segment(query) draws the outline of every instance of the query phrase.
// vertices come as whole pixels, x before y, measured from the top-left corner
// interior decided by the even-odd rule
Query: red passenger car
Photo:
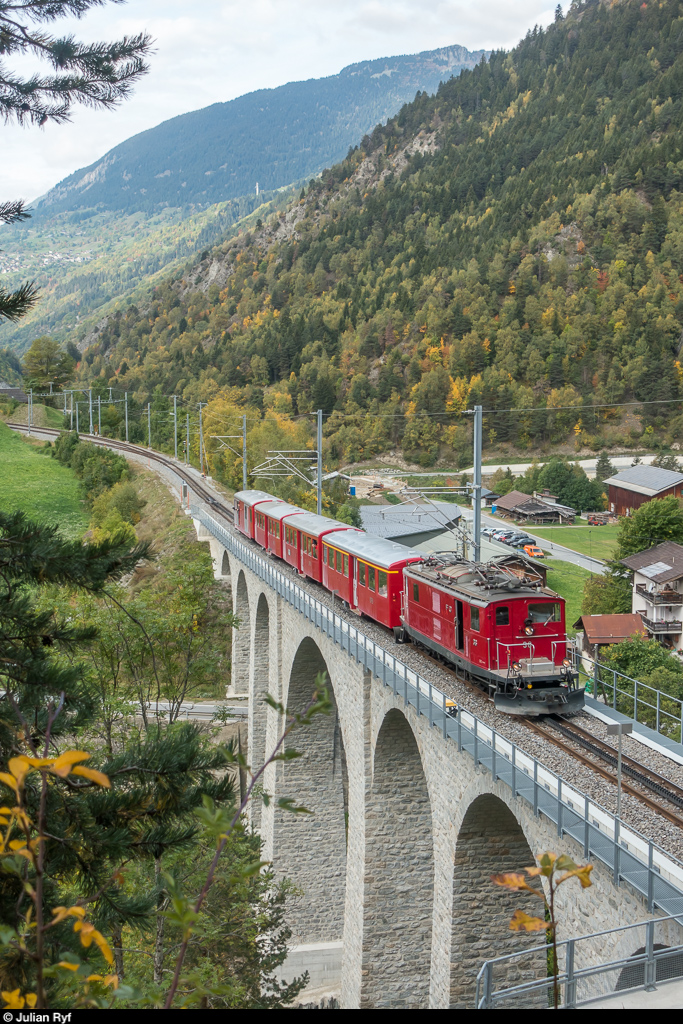
[[[278,500],[274,496],[259,490],[241,490],[234,495],[234,524],[237,529],[249,538],[254,539],[254,525],[255,521],[254,508],[259,504]]]
[[[403,630],[398,639],[411,638],[452,663],[493,697],[497,707],[511,713],[536,715],[580,710],[584,703],[583,690],[576,687],[577,676],[571,670],[565,627],[565,603],[561,597],[538,582],[507,572],[499,564],[483,565],[435,556],[419,566],[408,566],[404,574]]]
[[[254,539],[263,547],[279,557],[283,557],[283,550],[284,528],[282,521],[285,516],[294,516],[304,514],[302,509],[278,499],[269,502],[261,503],[255,508],[255,520]]]
[[[336,590],[339,595],[350,607],[392,629],[401,625],[401,598],[403,586],[403,569],[411,563],[422,561],[425,557],[423,553],[388,540],[371,537],[365,531],[346,531],[328,534],[323,540],[323,585],[329,590]]]
[[[322,584],[322,561],[321,542],[323,537],[332,532],[349,530],[359,532],[356,528],[341,522],[311,513],[305,513],[295,518],[287,518],[284,523],[284,541],[283,554],[284,560],[302,574]]]

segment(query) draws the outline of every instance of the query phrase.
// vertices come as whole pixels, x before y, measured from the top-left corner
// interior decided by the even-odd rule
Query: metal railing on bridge
[[[448,706],[453,703],[444,693],[318,600],[222,525],[202,507],[192,503],[190,513],[241,562],[291,606],[371,673],[407,705],[411,706],[460,751],[465,751],[495,779],[507,785],[514,796],[525,800],[536,816],[542,814],[556,826],[558,838],[568,834],[581,846],[585,857],[603,863],[612,873],[615,885],[624,880],[646,899],[649,913],[658,907],[666,914],[683,917],[683,864],[637,831],[624,825],[615,816],[466,710]]]
[[[683,978],[683,944],[670,945],[669,925],[681,925],[675,917],[664,917],[557,942],[558,981],[560,989],[560,1004],[563,1009],[573,1009],[603,1002],[603,1008],[609,1008],[610,997],[639,990],[652,991],[663,983]],[[524,949],[486,961],[482,966],[477,977],[475,1009],[518,1009],[523,1006],[537,1009],[553,1005],[554,978],[547,970],[538,976],[538,964],[547,965],[552,954],[552,944],[546,944]],[[605,958],[605,951],[627,943],[633,953]],[[509,984],[510,979],[520,979],[517,984]],[[611,1008],[619,1009],[618,1003]]]

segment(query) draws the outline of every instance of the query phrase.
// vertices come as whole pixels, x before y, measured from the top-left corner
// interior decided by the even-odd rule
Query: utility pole
[[[89,432],[91,436],[93,433],[93,418],[92,395],[92,387],[89,390]]]
[[[112,387],[109,387],[109,402],[111,405],[112,401]]]
[[[101,396],[98,395],[98,436],[101,436],[102,431],[101,430]]]
[[[67,392],[65,390],[63,393],[64,406],[63,411],[63,415],[66,419],[67,410],[67,406],[66,401]]]
[[[480,404],[474,407],[474,468],[473,491],[473,523],[474,545],[474,561],[479,563],[481,554],[481,501],[482,479],[482,431],[483,409]]]
[[[243,471],[242,476],[243,486],[243,490],[247,490],[247,419],[245,414],[242,418],[243,434],[243,445],[242,449]]]
[[[70,396],[70,428],[73,432],[74,424],[74,393],[71,389]]]
[[[32,417],[32,401],[33,389],[30,387],[28,396],[27,417],[28,434],[31,435]]]
[[[177,396],[173,394],[174,412],[173,410],[174,424],[174,456],[177,461],[178,455],[178,442],[177,419]]]
[[[202,409],[207,403],[199,402],[199,419],[200,463],[200,471],[203,476],[204,474],[204,462],[203,455],[205,455],[203,436],[203,428]],[[208,470],[208,461],[207,463],[207,472]]]
[[[322,516],[322,422],[323,412],[319,409],[317,412],[317,514]]]
[[[616,815],[617,819],[621,820],[622,773],[622,735],[627,735],[632,733],[633,726],[631,722],[619,722],[607,725],[607,735],[618,735],[618,761],[617,784],[617,806]]]
[[[127,392],[124,393],[125,417],[125,438],[127,444],[129,439],[128,420],[128,409]]]
[[[190,463],[190,420],[189,413],[187,413],[186,418],[186,463],[189,467]]]
[[[78,435],[79,433],[79,402],[80,401],[76,400],[76,431]]]
[[[148,404],[148,449],[151,449],[151,404],[149,401]]]

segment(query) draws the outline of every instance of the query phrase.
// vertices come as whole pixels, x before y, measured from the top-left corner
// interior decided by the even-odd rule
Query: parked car
[[[536,543],[533,538],[528,535],[524,534],[515,538],[509,542],[512,547],[518,548],[522,549],[525,545],[534,544]]]
[[[486,527],[481,530],[481,535],[486,537],[490,537],[499,530],[497,527]]]
[[[532,558],[540,558],[544,557],[544,552],[535,544],[526,544],[523,549],[528,556]]]
[[[513,536],[516,531],[509,529],[501,529],[496,531],[491,535],[492,539],[496,540],[501,541],[508,537]]]

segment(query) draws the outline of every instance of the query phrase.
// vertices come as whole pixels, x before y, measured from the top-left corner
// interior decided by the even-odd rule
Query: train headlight
[[[571,667],[571,660],[568,658],[564,658],[562,664],[563,667],[567,669]]]
[[[532,626],[527,624],[524,628],[524,633],[526,636],[530,636],[534,635],[534,630]]]
[[[511,665],[511,668],[513,672],[518,673],[521,671],[521,664],[517,661],[513,661]]]

